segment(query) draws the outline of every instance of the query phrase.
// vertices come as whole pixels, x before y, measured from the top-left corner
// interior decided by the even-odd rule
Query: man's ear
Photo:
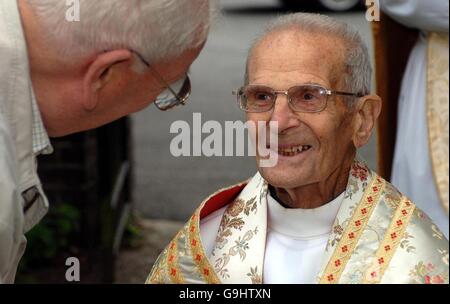
[[[91,111],[96,108],[100,91],[110,79],[111,73],[111,68],[116,64],[124,61],[131,60],[132,54],[129,50],[123,49],[121,50],[115,50],[106,52],[99,54],[89,66],[84,76],[83,83],[84,96],[83,97],[83,106],[87,111]]]
[[[365,145],[369,140],[381,111],[382,106],[382,102],[380,97],[376,95],[367,95],[362,97],[356,106],[355,104],[355,121],[353,139],[354,144],[357,149]]]

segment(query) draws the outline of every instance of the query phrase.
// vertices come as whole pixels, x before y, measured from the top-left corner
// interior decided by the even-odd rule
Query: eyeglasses
[[[133,51],[136,55],[152,72],[154,77],[167,89],[159,95],[155,101],[155,105],[158,109],[162,111],[166,111],[174,107],[181,105],[185,105],[191,93],[191,83],[188,73],[185,78],[173,84],[174,89],[169,85],[155,69],[137,52]]]
[[[278,95],[281,94],[287,96],[289,107],[296,112],[301,112],[314,113],[323,111],[326,108],[329,96],[334,95],[338,95],[356,97],[363,97],[363,94],[359,94],[337,91],[332,91],[318,85],[310,84],[305,85],[300,85],[289,88],[287,91],[278,91],[263,85],[250,85],[244,86],[232,93],[237,96],[238,104],[241,110],[251,113],[259,113],[269,111],[273,109]]]

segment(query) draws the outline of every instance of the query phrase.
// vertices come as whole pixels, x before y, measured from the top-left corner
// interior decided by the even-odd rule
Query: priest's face
[[[312,113],[297,112],[291,109],[286,95],[278,94],[274,108],[269,111],[261,113],[247,113],[247,119],[254,122],[264,121],[269,129],[269,122],[278,122],[278,147],[269,147],[278,154],[278,163],[273,167],[260,167],[260,173],[272,186],[290,189],[326,182],[333,179],[333,175],[340,175],[344,166],[349,165],[355,154],[355,146],[352,141],[353,131],[352,121],[354,117],[349,106],[338,96],[329,96],[326,108],[322,112]],[[288,30],[270,34],[258,44],[252,53],[248,68],[249,85],[262,85],[270,87],[276,90],[285,91],[294,86],[306,84],[317,84],[327,89],[345,91],[339,75],[343,74],[344,49],[342,41],[331,37],[315,35]]]

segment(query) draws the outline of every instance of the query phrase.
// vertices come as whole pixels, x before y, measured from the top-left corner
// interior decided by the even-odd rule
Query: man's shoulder
[[[441,283],[448,282],[448,265],[449,243],[445,236],[427,214],[419,208],[406,196],[390,183],[386,182],[384,193],[380,202],[384,208],[379,208],[387,211],[386,215],[389,224],[386,233],[385,239],[387,244],[393,243],[397,248],[391,262],[392,267],[385,275],[386,277],[384,282],[396,282],[401,276],[407,281],[411,280],[416,283],[439,282]],[[403,230],[401,226],[405,226]]]
[[[200,219],[202,219],[233,202],[236,197],[238,196],[248,183],[248,180],[226,187],[220,189],[215,192],[207,197],[207,198],[203,200],[199,207]]]
[[[385,181],[384,193],[381,198],[380,202],[383,206],[385,210],[388,210],[387,215],[391,220],[397,219],[398,216],[402,216],[408,219],[408,226],[403,240],[406,240],[414,238],[421,241],[422,245],[421,248],[442,247],[448,248],[448,241],[438,227],[425,212],[420,209],[416,204],[389,182]],[[402,220],[397,223],[401,224]],[[405,244],[409,242],[402,242]]]

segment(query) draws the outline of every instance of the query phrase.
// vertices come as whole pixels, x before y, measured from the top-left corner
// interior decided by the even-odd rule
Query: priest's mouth
[[[310,145],[292,145],[288,146],[278,146],[278,148],[273,150],[277,151],[278,154],[282,156],[293,156],[301,154],[311,149],[313,147]],[[271,148],[269,147],[268,147],[266,148]]]

